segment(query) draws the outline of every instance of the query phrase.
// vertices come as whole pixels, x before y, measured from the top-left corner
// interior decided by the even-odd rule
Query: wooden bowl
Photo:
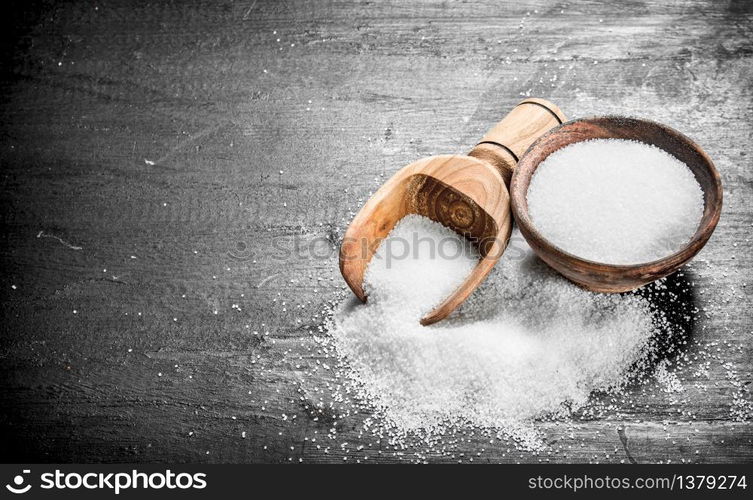
[[[542,260],[571,281],[591,291],[604,292],[623,292],[635,289],[674,272],[695,256],[705,245],[715,228],[721,214],[723,193],[720,177],[710,158],[700,147],[687,137],[673,129],[651,121],[613,116],[607,116],[569,121],[551,130],[532,144],[520,160],[513,174],[510,192],[514,217],[525,239]],[[611,265],[583,259],[562,250],[545,239],[537,230],[528,214],[527,195],[528,187],[538,165],[552,153],[570,144],[587,140],[606,138],[626,139],[639,141],[659,147],[682,161],[690,168],[704,193],[704,211],[699,227],[689,242],[677,252],[661,259],[646,263],[631,265]]]

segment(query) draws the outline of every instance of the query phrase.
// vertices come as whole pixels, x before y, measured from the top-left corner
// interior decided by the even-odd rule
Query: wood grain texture
[[[750,401],[751,361],[753,178],[750,147],[753,142],[753,7],[748,1],[520,2],[266,2],[229,2],[39,2],[7,15],[15,28],[3,34],[1,133],[2,197],[0,381],[0,440],[5,461],[73,461],[274,462],[415,459],[420,450],[392,450],[386,442],[360,432],[369,415],[328,406],[320,414],[311,410],[338,381],[315,337],[323,306],[345,294],[337,266],[337,242],[344,228],[372,192],[403,165],[436,153],[464,153],[508,109],[527,96],[547,96],[571,118],[610,114],[643,116],[682,131],[707,150],[723,178],[725,206],[715,235],[684,272],[691,307],[700,310],[688,343],[676,346],[673,359],[693,359],[702,349],[713,354],[706,371],[685,370],[678,375],[686,391],[672,396],[652,387],[631,389],[631,404],[614,401],[614,411],[576,419],[566,430],[557,422],[540,424],[547,441],[566,452],[539,457],[475,435],[465,436],[454,456],[421,456],[431,461],[628,461],[627,450],[635,461],[751,462],[753,425],[735,420],[730,404],[737,393]],[[334,427],[338,441],[325,437]]]
[[[505,186],[509,188],[512,175],[516,165],[533,141],[552,128],[565,122],[567,118],[555,104],[540,98],[528,98],[519,103],[505,118],[491,128],[471,151],[468,155],[484,160],[497,168],[505,181]]]
[[[343,278],[357,297],[365,302],[367,298],[363,285],[365,271],[381,242],[402,218],[409,214],[419,214],[441,223],[466,236],[478,245],[481,259],[463,283],[447,298],[420,321],[425,325],[432,324],[445,318],[459,306],[481,283],[502,255],[510,236],[512,225],[509,197],[501,176],[492,165],[472,157],[461,155],[439,155],[419,160],[401,169],[384,184],[365,204],[348,227],[341,243],[339,263]]]

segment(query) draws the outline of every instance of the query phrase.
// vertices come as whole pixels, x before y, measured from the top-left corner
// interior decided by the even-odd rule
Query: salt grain
[[[641,297],[594,294],[577,288],[551,271],[535,257],[516,232],[510,249],[485,284],[478,289],[455,317],[429,327],[420,326],[419,317],[454,290],[474,267],[477,258],[465,239],[450,230],[421,216],[411,215],[403,219],[380,246],[365,275],[365,288],[369,297],[367,305],[347,301],[334,316],[330,328],[338,353],[348,366],[355,392],[398,432],[435,432],[452,425],[469,425],[494,429],[534,447],[530,422],[541,416],[563,416],[586,404],[592,391],[613,389],[622,385],[646,354],[648,342],[655,330],[649,301]],[[439,252],[439,245],[463,250],[459,253]]]
[[[554,152],[539,165],[531,181],[527,195],[529,214],[535,226],[547,240],[565,251],[585,259],[603,263],[625,265],[649,262],[671,255],[687,244],[699,225],[704,206],[702,189],[686,165],[662,149],[641,142],[617,139],[598,139],[575,143]]]

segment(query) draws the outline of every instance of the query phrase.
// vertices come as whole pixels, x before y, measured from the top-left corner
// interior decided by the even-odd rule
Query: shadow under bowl
[[[672,128],[651,121],[615,116],[607,116],[569,121],[553,129],[533,143],[518,163],[513,175],[510,188],[511,200],[514,217],[522,234],[539,257],[568,279],[589,290],[599,292],[623,292],[635,289],[672,273],[684,265],[702,249],[715,229],[721,213],[723,193],[720,176],[708,155],[692,140]],[[550,154],[570,144],[593,139],[611,139],[634,140],[653,145],[671,154],[688,166],[702,189],[704,198],[704,210],[698,229],[687,244],[675,253],[655,261],[631,265],[610,265],[580,258],[563,250],[546,240],[536,228],[528,214],[527,193],[532,178],[537,168]]]

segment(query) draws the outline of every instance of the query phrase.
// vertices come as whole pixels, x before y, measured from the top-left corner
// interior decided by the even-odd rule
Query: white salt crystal
[[[668,370],[668,364],[667,360],[663,360],[657,365],[654,376],[659,386],[664,392],[671,393],[682,392],[684,389],[679,379],[675,373]]]
[[[411,312],[416,320],[428,312],[457,288],[476,265],[479,258],[478,252],[470,242],[445,226],[422,216],[412,215],[400,220],[386,240],[379,247],[365,273],[364,288],[371,300],[379,300],[382,304],[392,303],[391,299],[398,296],[403,299],[395,303],[403,313]]]
[[[527,196],[530,217],[538,231],[549,241],[563,250],[584,259],[603,263],[625,265],[649,262],[671,255],[688,243],[698,227],[704,208],[703,193],[693,174],[686,165],[664,150],[641,142],[618,139],[597,139],[572,144],[554,152],[539,165],[530,183]]]
[[[517,232],[513,233],[512,244],[491,275],[454,317],[429,327],[420,326],[419,317],[459,285],[476,263],[473,252],[449,259],[450,252],[431,254],[429,242],[466,248],[468,243],[456,233],[419,215],[406,216],[382,243],[366,274],[367,304],[347,301],[334,316],[330,328],[337,351],[350,369],[350,376],[358,394],[398,432],[430,432],[455,424],[495,429],[520,439],[530,422],[540,416],[563,415],[586,404],[592,391],[619,387],[642,356],[654,329],[649,301],[637,296],[622,296],[590,293],[570,284],[537,259]],[[392,249],[391,265],[387,266],[388,249]],[[413,245],[416,241],[420,246],[413,259]]]

